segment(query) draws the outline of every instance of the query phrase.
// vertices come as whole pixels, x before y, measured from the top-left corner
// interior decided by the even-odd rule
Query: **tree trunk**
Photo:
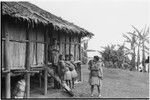
[[[137,70],[139,70],[140,58],[140,53],[139,48],[140,50],[140,45],[138,45],[137,58]]]
[[[135,56],[136,56],[135,52],[135,48],[134,49],[133,61],[133,70],[135,67]]]
[[[142,48],[143,46],[142,55],[142,59],[143,71],[146,72],[145,63],[145,50],[144,43],[143,41]]]
[[[132,55],[131,66],[131,70],[135,69],[135,47],[132,45],[131,47],[133,52]]]

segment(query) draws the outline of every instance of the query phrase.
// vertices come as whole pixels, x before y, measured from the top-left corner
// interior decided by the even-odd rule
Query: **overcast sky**
[[[122,36],[122,33],[125,33],[133,30],[131,26],[132,25],[140,29],[142,28],[146,25],[148,25],[148,0],[32,0],[31,3],[35,4],[41,8],[45,10],[50,12],[55,15],[61,17],[66,20],[75,24],[91,32],[95,35],[89,42],[89,49],[93,49],[100,50],[101,45],[102,46],[106,46],[108,44],[119,44],[123,43],[124,39]]]

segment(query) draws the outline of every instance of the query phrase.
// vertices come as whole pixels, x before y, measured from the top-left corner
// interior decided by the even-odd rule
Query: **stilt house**
[[[94,35],[93,34],[82,28],[78,27],[78,26],[52,14],[28,2],[2,2],[1,5],[1,14],[2,43],[1,47],[2,49],[2,62],[1,66],[2,70],[2,77],[4,77],[6,86],[5,88],[6,98],[10,98],[11,96],[11,77],[15,76],[16,75],[24,73],[26,76],[26,97],[30,97],[30,77],[31,73],[42,70],[44,71],[44,94],[48,93],[47,92],[47,72],[46,67],[48,66],[48,62],[50,62],[50,57],[48,57],[48,47],[51,42],[52,42],[52,38],[56,38],[59,42],[60,51],[62,55],[69,54],[73,54],[75,58],[75,60],[80,60],[81,58],[81,50],[80,43],[82,38],[85,37],[91,37]]]

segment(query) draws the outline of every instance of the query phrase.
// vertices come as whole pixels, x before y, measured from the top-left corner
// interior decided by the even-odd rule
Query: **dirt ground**
[[[127,70],[117,69],[107,68],[103,68],[104,72],[104,76],[101,93],[102,94],[101,98],[149,98],[149,74],[147,73],[145,73],[133,71],[132,72]],[[87,65],[83,65],[82,68],[82,82],[75,85],[75,89],[73,89],[73,91],[75,95],[73,98],[77,98],[80,97],[84,98],[89,97],[91,98],[90,93],[90,86],[88,83],[88,76],[89,72],[87,68]],[[73,97],[69,97],[69,95],[62,90],[60,89],[52,89],[50,86],[48,89],[48,93],[49,94],[45,95],[42,94],[43,88],[37,88],[31,91],[31,97],[34,98],[71,98]],[[94,98],[97,97],[97,89],[95,86],[95,89],[94,94],[95,92]]]

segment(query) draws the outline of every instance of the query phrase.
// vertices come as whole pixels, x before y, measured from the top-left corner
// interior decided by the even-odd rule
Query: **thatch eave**
[[[79,27],[75,25],[74,24],[62,19],[62,18],[56,16],[30,3],[26,2],[2,2],[2,15],[8,15],[12,17],[15,17],[19,19],[22,18],[20,19],[27,20],[29,22],[34,25],[32,21],[34,21],[35,24],[42,23],[44,24],[42,25],[46,25],[50,24],[53,25],[54,30],[63,30],[68,34],[75,34],[79,35],[83,37],[88,36],[90,37],[94,35],[90,32],[86,31],[86,30]]]

